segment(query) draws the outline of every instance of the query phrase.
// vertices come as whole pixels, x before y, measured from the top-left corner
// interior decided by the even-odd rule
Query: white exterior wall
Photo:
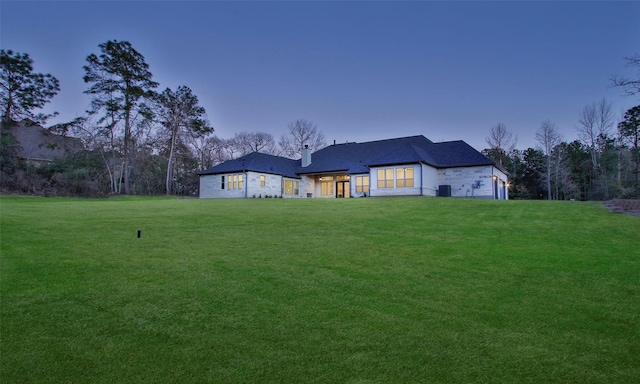
[[[390,166],[371,168],[370,173],[370,194],[372,197],[385,196],[412,196],[421,195],[421,189],[423,173],[421,171],[421,165],[417,164],[412,165]],[[397,168],[413,168],[414,178],[414,187],[396,187]],[[389,168],[394,169],[393,176],[393,188],[378,188],[378,169],[387,169]]]
[[[495,199],[508,199],[507,175],[494,166],[463,167],[442,169],[438,170],[425,164],[372,168],[369,175],[370,183],[370,196],[436,196],[440,185],[451,185],[451,193],[453,197],[469,197]],[[284,178],[280,175],[266,174],[255,172],[244,172],[243,177],[243,189],[228,190],[228,174],[220,175],[206,175],[200,177],[200,198],[228,198],[263,197],[268,196],[289,198],[308,197],[309,192],[313,198],[334,198],[336,195],[326,196],[321,196],[321,187],[315,176],[304,176],[300,179]],[[396,168],[407,168],[412,166],[414,170],[414,187],[396,188]],[[387,168],[394,168],[393,188],[377,188],[377,170]],[[299,181],[299,195],[283,195],[283,179]],[[355,177],[360,175],[351,175],[350,180],[350,195],[355,197],[362,195],[355,193]],[[260,175],[265,175],[265,187],[260,186]],[[221,176],[225,176],[225,189],[221,188]],[[479,180],[479,188],[474,187]]]
[[[215,195],[216,190],[220,188],[220,180],[219,175],[204,175],[199,177],[199,198],[217,198],[216,193]]]
[[[223,175],[208,175],[200,176],[200,198],[241,198],[245,197],[246,179],[246,175],[243,174],[243,188],[239,189],[229,190],[228,188],[227,174]],[[221,188],[222,183],[221,179],[225,175],[225,189]]]
[[[451,193],[452,197],[467,197],[495,199],[496,187],[496,181],[498,186],[498,199],[508,199],[508,191],[506,187],[507,177],[503,172],[493,166],[478,166],[476,167],[463,167],[442,169],[438,170],[438,181],[439,185],[451,185]]]
[[[279,197],[282,193],[282,176],[255,172],[249,171],[251,172],[247,172],[247,198],[257,197],[274,196]],[[261,175],[265,176],[265,187],[260,186],[260,177]]]
[[[269,174],[250,171],[243,173],[243,189],[228,190],[228,174],[220,175],[208,175],[200,177],[200,198],[264,198],[267,196],[273,197],[294,198],[305,197],[307,192],[304,192],[305,180],[290,178],[285,178],[280,175]],[[283,193],[283,180],[299,181],[299,194],[295,195],[287,195]],[[265,176],[265,186],[260,186],[260,176]],[[225,176],[225,189],[221,188],[222,182],[220,177]]]
[[[314,197],[312,198],[319,197],[316,195],[315,188],[315,178],[312,176],[302,176],[301,180],[300,181],[300,193],[301,197]],[[307,194],[311,194],[310,196]]]
[[[439,182],[438,171],[437,169],[425,164],[421,164],[422,174],[422,191],[424,196],[436,196],[439,187],[438,182]]]

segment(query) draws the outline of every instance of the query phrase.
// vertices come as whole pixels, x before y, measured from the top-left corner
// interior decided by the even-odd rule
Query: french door
[[[350,182],[348,181],[339,181],[337,182],[336,183],[336,198],[346,198],[350,197]]]

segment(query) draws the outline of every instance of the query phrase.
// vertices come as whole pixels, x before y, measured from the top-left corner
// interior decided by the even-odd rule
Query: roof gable
[[[361,143],[335,144],[324,148],[312,154],[310,166],[299,169],[299,174],[344,171],[351,173],[367,173],[370,166],[381,164],[402,164],[420,162],[420,157],[411,147],[425,146],[433,143],[422,135]]]

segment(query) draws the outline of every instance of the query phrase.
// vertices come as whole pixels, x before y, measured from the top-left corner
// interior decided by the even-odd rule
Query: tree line
[[[198,171],[228,160],[256,151],[293,158],[298,157],[304,144],[315,150],[326,146],[323,133],[311,121],[300,119],[291,122],[278,142],[269,132],[239,132],[229,139],[217,137],[207,118],[205,108],[200,105],[197,96],[185,85],[159,92],[144,57],[129,42],[112,40],[99,45],[99,52],[87,55],[83,79],[88,88],[83,92],[91,96],[90,106],[85,116],[48,128],[52,132],[82,139],[83,148],[64,157],[38,163],[19,157],[20,145],[10,130],[25,118],[42,125],[57,113],[48,114],[36,113],[60,91],[59,81],[52,75],[33,72],[33,61],[29,55],[6,50],[0,50],[2,127],[1,132],[0,183],[4,191],[35,193],[43,191],[54,194],[94,196],[112,194],[165,194],[194,195],[198,190]]]
[[[0,49],[2,128],[0,132],[0,185],[4,191],[92,196],[114,194],[160,194],[195,195],[198,191],[197,172],[214,165],[255,151],[298,159],[304,146],[317,150],[327,145],[323,134],[310,120],[298,119],[288,124],[286,132],[277,141],[271,133],[239,131],[227,139],[216,136],[196,95],[185,85],[159,92],[144,57],[129,42],[112,40],[99,45],[99,52],[87,56],[83,79],[88,87],[84,92],[92,97],[86,116],[48,128],[54,133],[80,138],[84,148],[46,163],[35,163],[19,156],[20,145],[12,134],[11,128],[24,118],[43,125],[57,113],[48,114],[36,113],[60,91],[59,82],[53,75],[33,72],[33,61],[28,55]],[[490,147],[481,151],[510,173],[510,198],[597,200],[640,196],[640,152],[638,148],[640,125],[640,105],[630,109],[619,119],[613,114],[610,103],[603,99],[584,107],[577,119],[577,140],[564,142],[554,122],[543,121],[536,133],[537,148],[516,149],[517,138],[502,122],[490,128],[486,142]],[[637,77],[613,76],[610,85],[622,88],[630,97],[640,94],[640,73]],[[640,72],[640,56],[626,58],[627,64]]]
[[[538,146],[524,150],[515,149],[517,138],[502,122],[492,127],[486,141],[489,147],[482,152],[500,165],[510,174],[510,198],[523,199],[588,200],[606,200],[616,198],[640,198],[640,153],[638,145],[638,138],[640,134],[640,106],[636,106],[626,111],[617,125],[609,102],[604,99],[583,107],[579,115],[576,129],[579,139],[568,142],[564,141],[556,125],[549,120],[543,121],[535,135]]]

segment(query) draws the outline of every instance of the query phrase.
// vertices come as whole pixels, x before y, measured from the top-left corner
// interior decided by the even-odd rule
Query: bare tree
[[[492,160],[498,160],[499,164],[503,165],[503,159],[507,154],[514,150],[517,143],[517,135],[514,134],[506,128],[505,124],[500,122],[491,128],[489,135],[485,140],[490,147],[494,156],[499,157]]]
[[[554,168],[553,172],[555,185],[556,199],[560,199],[560,195],[564,199],[580,199],[580,189],[577,183],[574,181],[570,163],[569,155],[567,151],[567,143],[561,143],[555,147],[553,152],[554,162]]]
[[[599,135],[604,136],[609,136],[614,126],[614,116],[613,116],[611,103],[609,103],[603,98],[598,102],[596,104],[596,127]]]
[[[551,186],[552,172],[552,156],[555,148],[561,141],[562,137],[554,123],[549,120],[542,122],[542,123],[535,136],[546,158],[546,171],[545,178],[548,196],[549,201],[552,199],[552,190]]]
[[[71,131],[74,136],[80,138],[87,149],[99,153],[105,167],[109,182],[109,192],[117,194],[121,193],[122,181],[122,176],[124,172],[124,163],[122,155],[122,142],[117,129],[118,121],[106,118],[100,118],[96,123],[91,114],[89,117],[76,119],[76,123],[71,126]]]
[[[322,132],[318,130],[317,126],[311,122],[305,119],[298,119],[288,125],[289,135],[284,135],[280,138],[279,145],[283,155],[290,158],[301,158],[302,149],[306,146],[313,152],[326,146],[325,138]]]
[[[210,133],[202,135],[196,135],[192,134],[185,137],[185,141],[189,146],[198,159],[198,167],[201,169],[205,169],[230,159],[226,150],[226,140],[222,139]]]
[[[590,104],[585,106],[580,113],[579,122],[577,129],[579,137],[590,149],[592,164],[594,169],[600,169],[599,158],[598,143],[599,137],[608,136],[614,124],[614,121],[610,102],[609,104],[604,98],[598,102]]]
[[[254,152],[260,152],[274,155],[278,154],[277,147],[273,135],[265,132],[249,132],[241,131],[243,132],[236,133],[230,141],[230,145],[234,147],[234,152],[238,153],[242,156]]]
[[[640,93],[640,54],[637,53],[633,56],[625,58],[627,67],[635,67],[637,72],[636,74],[637,78],[630,78],[626,76],[620,75],[615,75],[611,77],[611,85],[616,87],[620,87],[624,89],[626,95],[631,96],[635,95]]]

